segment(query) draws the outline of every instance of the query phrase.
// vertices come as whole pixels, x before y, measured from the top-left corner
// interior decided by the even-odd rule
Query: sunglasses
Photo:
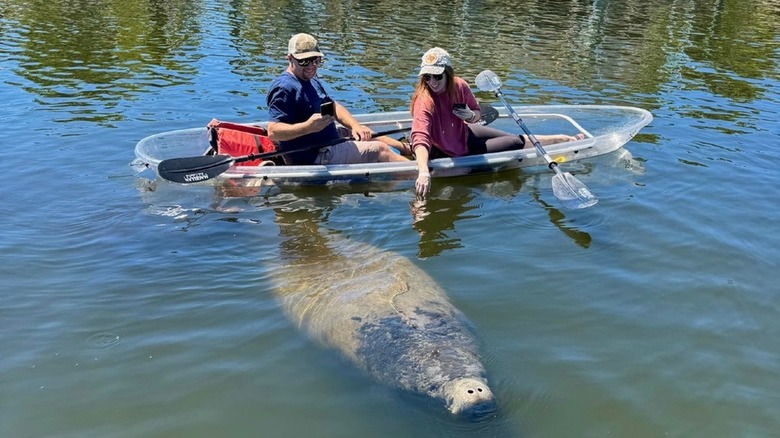
[[[302,67],[306,67],[312,64],[313,64],[318,67],[322,65],[324,61],[322,57],[314,57],[310,58],[307,58],[302,60],[298,60],[296,57],[296,62]]]
[[[434,75],[426,74],[422,75],[422,77],[426,83],[427,82],[430,81],[431,77],[432,78],[437,81],[441,81],[443,79],[444,75],[443,72],[442,74],[438,74]]]

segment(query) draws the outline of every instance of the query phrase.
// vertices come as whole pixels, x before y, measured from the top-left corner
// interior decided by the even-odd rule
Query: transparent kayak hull
[[[585,159],[615,151],[633,138],[641,129],[652,121],[653,117],[648,111],[637,107],[597,105],[552,105],[548,106],[513,106],[533,134],[586,134],[584,139],[543,147],[558,164]],[[403,162],[332,165],[282,166],[241,166],[240,162],[218,177],[218,179],[251,179],[255,185],[319,184],[335,182],[394,181],[415,179],[417,170],[416,162]],[[143,139],[136,145],[134,166],[156,169],[161,160],[202,155],[209,149],[206,127],[173,131],[152,135]],[[437,178],[476,173],[494,172],[525,167],[546,166],[546,161],[532,148],[473,156],[435,159],[430,162],[432,177]],[[382,113],[355,115],[357,119],[377,132],[411,126],[411,119],[408,112],[386,112]],[[499,117],[490,126],[515,134],[521,133],[521,129],[508,114],[505,108],[499,108]],[[265,122],[251,123],[262,126]]]

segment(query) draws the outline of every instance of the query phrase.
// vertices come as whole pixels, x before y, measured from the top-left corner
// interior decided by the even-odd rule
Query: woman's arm
[[[431,182],[431,178],[430,171],[428,166],[429,152],[428,148],[421,144],[412,145],[412,149],[415,151],[416,162],[418,166],[418,176],[415,183],[415,193],[417,197],[421,199],[425,197],[430,190]]]

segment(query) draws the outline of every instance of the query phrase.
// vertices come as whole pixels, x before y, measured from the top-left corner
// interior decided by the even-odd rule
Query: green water
[[[425,3],[394,1],[121,1],[5,0],[0,6],[0,115],[4,126],[0,250],[0,437],[498,436],[768,437],[780,430],[777,270],[780,163],[774,151],[780,138],[780,4],[776,1],[469,1]],[[259,195],[206,186],[176,186],[135,174],[129,166],[137,141],[158,132],[204,125],[213,117],[239,122],[263,119],[267,86],[284,69],[287,38],[302,30],[318,35],[327,60],[320,72],[332,95],[356,113],[407,109],[422,52],[437,44],[451,52],[456,72],[471,82],[478,72],[490,68],[503,79],[506,98],[518,104],[603,104],[643,106],[656,117],[623,151],[567,166],[601,199],[595,207],[579,211],[562,210],[555,200],[546,169],[435,181],[432,195],[421,211],[410,190],[379,186],[304,189]],[[312,227],[402,254],[437,280],[475,329],[499,410],[485,421],[470,422],[451,417],[437,404],[379,385],[298,331],[279,309],[270,282],[283,239],[274,219],[278,209],[306,212]]]

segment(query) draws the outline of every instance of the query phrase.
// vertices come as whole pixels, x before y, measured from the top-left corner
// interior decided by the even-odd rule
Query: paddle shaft
[[[500,86],[496,86],[494,89],[495,94],[505,106],[515,121],[522,129],[532,142],[538,153],[542,155],[548,164],[548,166],[554,173],[552,180],[552,186],[554,195],[567,207],[577,209],[582,208],[586,208],[595,204],[598,200],[583,183],[567,172],[562,172],[558,167],[558,163],[553,160],[541,145],[537,138],[533,135],[519,116],[508,103],[500,90]]]
[[[549,168],[558,174],[560,171],[557,167],[557,163],[551,158],[541,145],[537,138],[532,134],[518,114],[514,110],[511,105],[509,105],[499,87],[495,90],[495,94],[506,107],[515,121],[521,128],[526,135],[528,136],[538,153],[543,156],[547,163]]]
[[[213,178],[223,173],[236,163],[258,159],[263,159],[286,154],[322,148],[330,146],[347,141],[354,140],[350,137],[341,137],[322,144],[287,150],[280,150],[271,152],[252,154],[244,156],[234,157],[227,155],[203,155],[194,157],[176,158],[162,160],[157,166],[157,172],[162,178],[173,182],[186,183],[191,183],[203,181]],[[399,128],[373,134],[373,137],[378,137],[408,130],[412,128]]]
[[[252,154],[246,156],[234,157],[232,162],[236,163],[258,159],[263,159],[288,154],[307,151],[313,149],[319,149],[331,146],[348,141],[359,141],[350,136],[337,138],[323,144],[316,145],[297,148],[286,150],[279,150],[271,152]],[[409,127],[405,128],[399,128],[380,132],[372,134],[372,138],[380,137],[406,131],[412,129]]]

